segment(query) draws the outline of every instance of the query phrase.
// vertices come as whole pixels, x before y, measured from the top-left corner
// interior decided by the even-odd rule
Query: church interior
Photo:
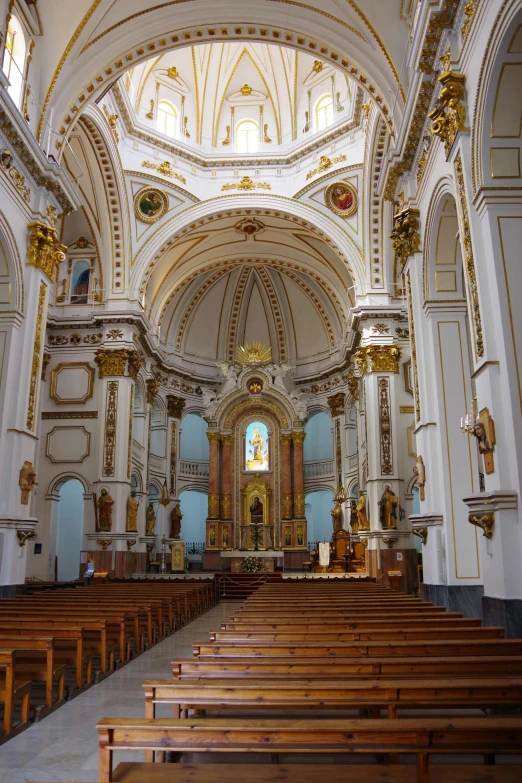
[[[522,324],[515,293],[522,280],[522,0],[157,0],[0,0],[0,783],[227,783],[231,778],[256,783],[310,783],[325,775],[334,783],[509,783],[522,777]]]

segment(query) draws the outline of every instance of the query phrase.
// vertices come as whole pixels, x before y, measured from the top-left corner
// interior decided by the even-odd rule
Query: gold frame
[[[95,369],[87,362],[62,362],[51,370],[51,376],[49,396],[56,405],[65,405],[84,404],[93,397],[94,389],[94,385]],[[87,393],[81,398],[73,398],[62,400],[57,393],[57,378],[63,369],[75,368],[76,367],[81,367],[87,371],[89,376],[88,389]]]
[[[358,210],[358,200],[357,191],[353,185],[344,181],[337,181],[327,186],[325,193],[325,203],[328,208],[337,215],[344,218],[352,217]],[[334,203],[332,197],[334,190],[339,187],[341,187],[347,190],[352,196],[352,203],[348,210],[340,210]]]
[[[152,224],[156,222],[167,212],[169,205],[168,195],[164,191],[159,188],[151,187],[144,187],[139,189],[134,198],[134,212],[138,220],[145,223]],[[141,198],[148,192],[154,192],[158,194],[162,203],[161,209],[151,217],[146,216],[141,210],[139,205]]]

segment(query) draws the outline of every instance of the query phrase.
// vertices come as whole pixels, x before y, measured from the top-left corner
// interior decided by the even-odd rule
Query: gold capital
[[[44,272],[51,282],[55,281],[56,269],[65,258],[67,247],[60,242],[56,230],[52,227],[47,225],[39,221],[35,221],[28,226],[30,232],[28,252],[28,264],[40,269]]]
[[[107,376],[124,376],[126,363],[130,352],[126,349],[100,349],[96,351],[94,361],[99,367],[98,376],[100,379]]]

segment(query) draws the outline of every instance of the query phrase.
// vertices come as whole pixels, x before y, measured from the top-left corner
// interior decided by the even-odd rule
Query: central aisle
[[[144,717],[144,698],[142,684],[146,679],[169,679],[171,675],[170,662],[173,657],[192,657],[192,642],[207,641],[209,631],[219,629],[221,621],[227,618],[237,607],[237,603],[227,604],[222,603],[186,626],[89,690],[61,707],[57,711],[8,742],[0,750],[0,783],[26,783],[30,781],[82,781],[89,783],[98,781],[98,737],[94,726],[101,717]],[[157,717],[171,717],[171,710],[159,707]],[[131,754],[126,754],[126,760],[131,760]],[[136,758],[142,759],[143,754],[136,754]]]

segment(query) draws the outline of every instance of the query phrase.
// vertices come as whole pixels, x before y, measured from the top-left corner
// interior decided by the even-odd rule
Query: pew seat
[[[321,764],[286,764],[234,764],[232,769],[228,764],[199,764],[181,763],[168,765],[137,762],[121,762],[116,768],[112,776],[113,783],[229,783],[233,780],[243,783],[315,783],[322,779],[335,783],[415,783],[417,776],[415,765]],[[521,766],[434,765],[431,766],[431,783],[520,783]]]

